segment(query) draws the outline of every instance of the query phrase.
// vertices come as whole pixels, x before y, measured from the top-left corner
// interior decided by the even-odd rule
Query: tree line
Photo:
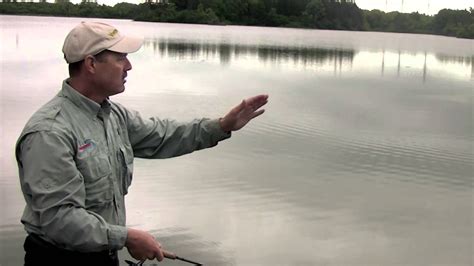
[[[416,13],[385,12],[378,10],[363,10],[358,7],[353,0],[166,0],[156,1],[148,0],[142,4],[119,3],[114,6],[101,5],[84,0],[79,4],[73,4],[66,0],[56,0],[56,3],[18,3],[14,1],[1,1],[0,6],[0,14],[40,15],[57,16],[120,18],[142,21],[225,25],[241,25],[264,26],[320,29],[343,30],[376,31],[414,33],[435,34],[474,39],[474,10],[457,10],[443,9],[433,16]]]

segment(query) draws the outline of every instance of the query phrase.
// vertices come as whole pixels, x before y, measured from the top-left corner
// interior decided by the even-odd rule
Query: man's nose
[[[128,71],[132,69],[132,67],[131,63],[127,57],[126,59],[126,63],[125,70]]]

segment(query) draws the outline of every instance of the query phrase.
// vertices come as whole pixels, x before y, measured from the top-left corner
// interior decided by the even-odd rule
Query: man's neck
[[[70,86],[78,92],[84,96],[95,102],[99,104],[103,103],[106,98],[106,97],[94,93],[95,90],[93,85],[83,81],[83,79],[71,77],[67,81]]]

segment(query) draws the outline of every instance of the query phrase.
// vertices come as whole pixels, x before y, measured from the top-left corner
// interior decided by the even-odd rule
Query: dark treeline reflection
[[[474,63],[474,55],[470,57],[454,56],[450,56],[442,54],[436,54],[436,58],[441,62],[446,63],[452,63],[465,65],[470,66]]]
[[[223,43],[215,43],[202,41],[189,41],[178,39],[158,38],[160,39],[146,39],[145,48],[153,51],[153,53],[163,58],[168,58],[180,60],[217,60],[223,65],[227,65],[232,61],[250,59],[259,61],[263,63],[282,64],[288,63],[309,68],[326,68],[336,75],[348,70],[361,70],[367,67],[366,63],[380,60],[380,72],[382,76],[395,70],[398,78],[408,71],[412,76],[415,70],[424,83],[433,71],[442,67],[449,67],[450,63],[470,70],[471,78],[474,78],[474,57],[456,56],[441,54],[434,54],[436,60],[442,66],[428,60],[429,54],[425,51],[423,57],[419,57],[417,52],[401,51],[383,51],[374,56],[368,57],[359,51],[351,49],[329,48],[302,46],[288,46],[261,44]],[[356,60],[359,55],[362,56]]]
[[[466,67],[470,67],[471,69],[471,79],[474,79],[474,55],[470,57],[452,56],[450,56],[442,54],[436,54],[436,59],[445,64],[458,64],[462,65]]]
[[[241,57],[257,57],[259,61],[266,62],[292,62],[296,64],[310,65],[337,64],[341,65],[352,64],[356,52],[354,50],[307,47],[288,47],[282,46],[260,45],[240,44],[183,42],[178,40],[166,39],[150,39],[145,41],[145,47],[153,49],[154,53],[159,53],[161,57],[198,59],[201,58],[218,58],[222,64],[226,64]]]

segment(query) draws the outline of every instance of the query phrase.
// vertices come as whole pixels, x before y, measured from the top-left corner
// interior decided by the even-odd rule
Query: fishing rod
[[[162,251],[162,252],[165,258],[172,260],[178,260],[183,261],[188,263],[193,264],[197,266],[202,266],[203,264],[196,262],[180,257],[173,253],[163,250]],[[145,261],[134,262],[127,260],[124,261],[129,265],[127,266],[142,266],[144,262]]]

